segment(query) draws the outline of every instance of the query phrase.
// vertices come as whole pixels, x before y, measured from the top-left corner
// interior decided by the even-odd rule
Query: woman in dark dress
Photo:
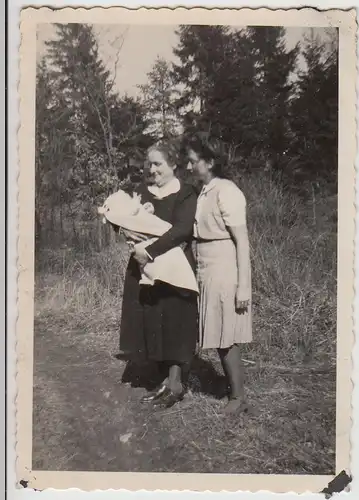
[[[193,187],[180,181],[175,174],[177,166],[177,149],[168,141],[162,141],[148,149],[148,158],[149,170],[153,180],[153,186],[143,186],[136,191],[141,197],[141,203],[151,203],[154,208],[154,214],[172,224],[172,228],[144,250],[139,246],[135,246],[127,268],[124,289],[120,338],[120,351],[144,360],[151,360],[157,362],[160,371],[163,375],[163,382],[156,390],[146,395],[141,401],[167,407],[171,406],[184,397],[183,373],[187,370],[195,351],[197,339],[197,295],[193,292],[177,288],[168,284],[157,282],[154,286],[140,285],[140,267],[174,247],[181,246],[193,269],[194,261],[191,246],[191,241],[196,208],[196,195]]]

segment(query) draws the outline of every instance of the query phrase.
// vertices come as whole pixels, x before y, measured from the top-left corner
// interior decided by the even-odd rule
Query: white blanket
[[[135,245],[146,247],[158,239],[157,238],[167,232],[173,225],[161,219],[153,214],[153,206],[148,203],[142,205],[140,197],[135,194],[133,197],[121,190],[107,198],[103,206],[98,209],[99,213],[104,216],[104,222],[108,221],[116,226],[118,226],[125,236],[128,241],[141,241]],[[152,285],[157,281],[168,283],[176,287],[194,291],[198,293],[198,288],[195,276],[189,263],[183,251],[180,247],[176,247],[154,259],[141,269],[141,278],[140,283],[145,284]]]

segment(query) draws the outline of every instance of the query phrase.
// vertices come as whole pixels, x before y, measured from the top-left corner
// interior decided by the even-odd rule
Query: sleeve
[[[139,184],[137,188],[133,190],[131,194],[132,194],[132,197],[135,192],[136,193],[141,196],[141,202],[142,204],[148,201],[149,196],[149,192],[147,188],[146,184],[142,183],[140,184]]]
[[[150,257],[153,259],[186,241],[190,239],[193,233],[193,228],[195,217],[197,198],[193,189],[190,187],[187,189],[183,189],[183,191],[177,200],[175,208],[172,228],[163,235],[155,242],[147,247],[145,247]]]
[[[246,225],[246,200],[244,195],[240,189],[232,182],[228,182],[222,186],[218,194],[218,203],[220,211],[226,226],[233,227]]]

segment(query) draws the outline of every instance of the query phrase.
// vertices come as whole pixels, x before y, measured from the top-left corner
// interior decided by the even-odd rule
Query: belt
[[[208,243],[212,242],[227,241],[232,239],[229,237],[225,237],[227,238],[208,239],[195,238],[195,242],[198,243]]]

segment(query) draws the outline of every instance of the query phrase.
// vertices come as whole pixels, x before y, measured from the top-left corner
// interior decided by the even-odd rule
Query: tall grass
[[[290,192],[268,174],[266,177],[244,178],[238,181],[248,200],[248,223],[250,235],[253,275],[255,334],[264,356],[270,347],[277,347],[284,356],[299,360],[315,358],[335,359],[336,320],[336,197],[321,191],[316,197],[303,198]]]
[[[246,196],[248,204],[248,226],[250,238],[253,277],[254,344],[247,347],[248,353],[264,361],[275,359],[277,363],[299,363],[305,361],[335,363],[336,315],[336,197],[320,191],[313,197],[310,189],[307,199],[282,186],[269,172],[236,179],[238,184]],[[124,272],[128,257],[126,245],[113,234],[109,234],[109,228],[95,218],[91,222],[78,220],[76,235],[72,232],[73,223],[66,225],[62,243],[48,232],[42,235],[41,244],[36,250],[36,314],[41,316],[57,314],[66,316],[69,322],[85,325],[96,322],[106,328],[106,322],[119,323]]]

